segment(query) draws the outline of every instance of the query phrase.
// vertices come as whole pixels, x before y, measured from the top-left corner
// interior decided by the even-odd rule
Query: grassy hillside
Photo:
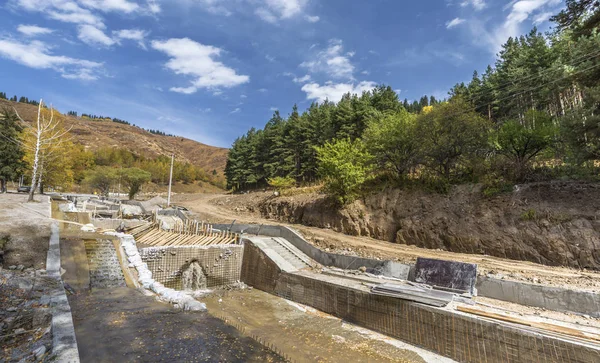
[[[97,121],[64,115],[66,127],[70,127],[74,142],[81,144],[90,150],[109,147],[120,148],[125,148],[144,157],[152,158],[162,155],[169,155],[174,152],[176,160],[191,163],[204,169],[208,172],[217,169],[218,175],[222,177],[227,157],[228,149],[206,145],[183,137],[155,135],[138,127],[107,121]],[[7,106],[11,108],[14,107],[22,118],[28,122],[35,121],[37,114],[37,106],[0,99],[0,109]]]

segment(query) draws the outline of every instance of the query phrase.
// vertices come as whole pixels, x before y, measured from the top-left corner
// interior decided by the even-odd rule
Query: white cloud
[[[475,10],[479,11],[484,9],[487,5],[484,0],[466,0],[462,2],[459,4],[463,7],[472,6]]]
[[[96,9],[105,12],[109,12],[114,11],[119,12],[130,13],[139,10],[140,6],[136,3],[126,0],[79,0],[80,3],[86,7],[92,9]]]
[[[230,16],[233,13],[228,9],[223,0],[199,0],[200,5],[202,5],[203,9],[210,13],[218,15]]]
[[[28,67],[36,69],[52,69],[60,73],[62,77],[71,79],[94,80],[98,78],[97,73],[103,64],[86,60],[51,54],[50,49],[46,44],[40,41],[33,41],[29,43],[23,43],[7,39],[0,39],[0,56],[14,61]]]
[[[546,9],[554,7],[561,4],[561,0],[521,0],[517,1],[512,1],[507,7],[510,11],[503,23],[497,27],[491,30],[486,28],[485,24],[480,21],[470,21],[469,23],[472,34],[476,43],[487,45],[491,52],[496,53],[501,50],[501,45],[506,42],[509,37],[515,37],[522,34],[522,24],[529,19],[533,17],[532,22],[541,21],[546,17],[548,12]]]
[[[465,19],[462,19],[457,17],[446,23],[446,28],[449,29],[450,29],[463,23],[464,21],[465,23]]]
[[[318,83],[312,83],[306,84],[301,88],[307,95],[307,99],[312,100],[316,100],[322,102],[326,100],[337,102],[341,99],[343,95],[347,93],[356,94],[362,94],[362,92],[370,90],[377,86],[375,82],[364,81],[357,84],[349,83],[327,83],[323,85],[319,85]]]
[[[22,25],[22,24],[17,27],[18,31],[23,34],[27,36],[31,36],[34,37],[38,35],[42,35],[52,33],[53,31],[52,29],[36,26],[38,25]]]
[[[265,21],[271,23],[275,23],[279,20],[278,19],[272,12],[267,9],[263,8],[259,8],[255,10],[255,14]]]
[[[311,76],[307,74],[308,75],[306,75],[302,77],[295,77],[293,78],[293,82],[298,83],[304,83],[310,80],[311,80]]]
[[[259,91],[257,92],[265,93],[269,91],[265,88],[261,88],[257,90]]]
[[[141,48],[146,49],[145,41],[144,43],[145,38],[148,34],[147,32],[139,29],[124,29],[117,31],[113,31],[113,36],[118,40],[131,40],[136,41]]]
[[[287,19],[303,14],[308,0],[262,0],[262,4],[255,10],[255,14],[265,21],[272,23],[276,23],[280,20]],[[317,22],[320,18],[317,16],[305,16],[305,19],[310,22]]]
[[[248,95],[242,94],[241,93],[240,98],[244,99],[248,97],[246,96]]]
[[[147,5],[149,12],[153,14],[157,14],[161,12],[162,10],[160,4],[157,3],[156,0],[148,0]]]
[[[554,14],[555,13],[551,12],[547,11],[549,12],[545,12],[537,14],[533,19],[533,23],[534,25],[538,25],[543,23],[550,19]]]
[[[93,25],[97,28],[103,29],[105,26],[102,16],[98,15],[98,12],[107,13],[121,13],[125,14],[149,12],[155,14],[160,12],[160,7],[155,0],[147,0],[147,8],[140,6],[137,2],[128,0],[13,0],[16,5],[28,11],[40,12],[44,14],[48,17],[55,20],[82,25],[84,24]]]
[[[91,25],[81,25],[78,30],[78,37],[81,41],[90,45],[96,45],[100,46],[109,47],[115,44],[117,42],[105,34],[102,30],[95,27]]]
[[[187,75],[193,78],[191,85],[187,87],[172,87],[171,91],[189,94],[195,92],[199,89],[217,89],[220,87],[228,88],[249,82],[249,76],[237,74],[235,70],[214,59],[221,55],[222,49],[208,45],[204,45],[187,38],[173,38],[165,41],[152,41],[151,45],[155,49],[165,53],[170,57],[169,61],[164,66],[177,74]]]
[[[45,13],[50,18],[61,21],[79,24],[90,24],[103,27],[103,21],[101,17],[94,14],[88,9],[81,6],[76,2],[72,1],[56,0],[16,0],[18,5],[28,11],[36,11]]]
[[[278,111],[278,108],[276,107],[270,107],[270,111],[274,111],[272,112],[277,111]]]
[[[353,79],[354,67],[350,61],[350,59],[354,54],[351,52],[344,54],[342,41],[338,39],[333,39],[329,41],[329,46],[328,48],[317,53],[315,59],[310,61],[306,61],[300,64],[301,67],[306,68],[309,72],[314,73],[320,72],[325,73],[331,77],[341,79]]]
[[[235,109],[230,112],[230,114],[234,114],[239,113],[241,112],[241,108],[237,107]]]
[[[266,56],[265,54],[265,59],[269,61],[269,62],[273,62],[277,59],[275,57],[267,54]]]

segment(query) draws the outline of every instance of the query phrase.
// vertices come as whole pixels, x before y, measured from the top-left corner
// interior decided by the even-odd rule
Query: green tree
[[[373,169],[372,164],[372,157],[368,152],[364,143],[360,140],[341,139],[328,142],[323,147],[317,147],[317,155],[319,162],[319,173],[323,177],[325,190],[330,195],[339,203],[345,204],[354,200],[359,194],[361,187],[364,183],[371,175]]]
[[[368,149],[381,169],[387,172],[391,172],[395,177],[399,179],[404,177],[419,164],[422,158],[421,142],[416,136],[416,116],[404,110],[402,110],[394,114],[390,114],[370,122],[367,129],[364,134],[364,140]]]
[[[25,163],[23,162],[24,152],[20,138],[20,134],[23,130],[18,117],[15,112],[5,107],[0,113],[0,193],[6,192],[6,181],[15,179],[25,170]]]
[[[86,171],[85,176],[83,183],[87,184],[93,189],[98,189],[103,196],[108,196],[110,191],[111,186],[118,181],[119,177],[116,169],[112,167],[104,166],[96,166],[94,169]]]
[[[541,153],[551,145],[555,137],[556,130],[550,116],[543,112],[531,110],[525,114],[523,122],[512,120],[503,123],[497,132],[496,139],[496,148],[498,153],[508,158],[514,164],[514,173],[513,178],[517,181],[523,181],[526,176],[527,171],[535,157]]]
[[[444,178],[449,181],[461,163],[473,157],[486,152],[490,126],[489,122],[476,113],[471,105],[460,97],[456,97],[449,102],[435,106],[431,112],[419,114],[417,121],[416,134],[417,139],[421,141],[421,145],[424,151],[424,164]]]
[[[563,30],[570,29],[574,31],[576,38],[589,35],[600,27],[600,2],[597,0],[566,0],[566,7],[558,14],[552,17],[551,20],[557,23],[559,30]]]
[[[124,184],[128,189],[128,196],[130,200],[134,199],[135,195],[139,192],[142,186],[147,183],[151,180],[151,174],[148,172],[135,167],[133,168],[124,168],[119,171],[121,179]]]

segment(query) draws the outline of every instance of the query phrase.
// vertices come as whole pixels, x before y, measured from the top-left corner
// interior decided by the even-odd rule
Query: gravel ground
[[[0,194],[0,345],[3,349],[0,353],[0,361],[13,362],[30,362],[51,360],[52,338],[50,326],[51,318],[51,311],[48,305],[48,295],[55,286],[55,280],[47,278],[45,267],[50,232],[49,205],[47,196],[37,197],[38,202],[26,203],[27,196],[22,194],[9,194]]]

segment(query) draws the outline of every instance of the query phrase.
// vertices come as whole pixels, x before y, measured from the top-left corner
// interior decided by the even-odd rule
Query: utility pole
[[[172,178],[173,172],[174,154],[172,154],[170,172],[169,183],[168,192],[167,207],[169,207],[170,206],[171,192]]]

